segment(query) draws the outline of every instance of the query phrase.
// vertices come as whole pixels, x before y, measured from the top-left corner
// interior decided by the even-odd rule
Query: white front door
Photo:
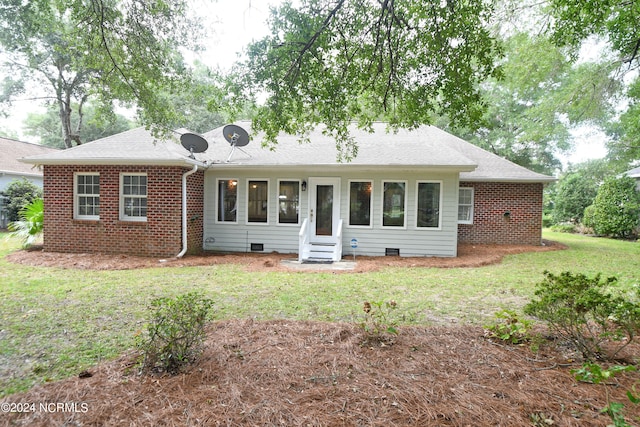
[[[338,231],[338,224],[340,217],[340,178],[312,178],[309,178],[309,211],[308,215],[309,221],[310,241],[321,243],[335,243],[335,239]]]

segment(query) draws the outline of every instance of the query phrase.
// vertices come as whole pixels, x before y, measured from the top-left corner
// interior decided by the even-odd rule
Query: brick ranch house
[[[202,135],[208,142],[208,150],[193,155],[175,140],[157,141],[141,127],[63,151],[25,158],[21,161],[44,168],[45,251],[111,253],[170,258],[203,251],[297,253],[301,261],[318,259],[337,260],[356,251],[358,255],[382,256],[387,255],[456,257],[458,243],[541,245],[543,186],[555,178],[532,172],[430,125],[389,134],[384,123],[375,123],[372,134],[353,127],[352,132],[360,150],[352,162],[337,162],[335,142],[317,129],[309,135],[309,143],[299,143],[299,137],[281,134],[274,150],[262,146],[260,135],[255,135],[248,145],[232,150],[220,127]],[[236,123],[251,133],[249,121]]]

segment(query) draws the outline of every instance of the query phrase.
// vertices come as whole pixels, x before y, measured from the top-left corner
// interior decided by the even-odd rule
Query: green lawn
[[[404,323],[423,324],[452,322],[482,324],[492,318],[496,311],[503,308],[520,309],[532,295],[535,284],[540,281],[544,269],[557,273],[567,270],[592,275],[599,272],[606,276],[615,275],[624,289],[640,284],[640,243],[593,238],[574,235],[545,232],[543,237],[569,245],[570,250],[522,254],[508,257],[500,265],[461,269],[389,268],[378,272],[346,274],[287,272],[247,273],[240,266],[220,265],[207,267],[159,268],[129,271],[82,271],[14,265],[4,260],[5,255],[19,248],[19,243],[0,234],[0,396],[27,389],[36,383],[73,375],[101,360],[112,358],[133,346],[135,333],[143,328],[148,304],[153,298],[198,291],[215,300],[216,318],[242,318],[269,319],[277,318],[346,321],[360,320],[363,300],[395,299]]]

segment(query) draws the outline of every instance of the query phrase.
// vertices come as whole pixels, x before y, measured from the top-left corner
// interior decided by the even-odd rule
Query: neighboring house
[[[631,170],[625,172],[621,175],[625,175],[635,179],[637,184],[637,188],[639,192],[640,190],[640,167],[638,167]]]
[[[0,137],[0,192],[4,191],[12,181],[22,179],[27,179],[39,187],[43,187],[43,175],[41,170],[18,160],[28,156],[43,155],[54,152],[59,150],[53,148],[31,143]],[[0,228],[6,228],[8,221],[6,212],[3,206],[3,201],[0,197]]]
[[[441,256],[456,257],[458,242],[541,245],[541,233],[543,186],[555,178],[535,173],[492,154],[430,125],[387,134],[385,124],[376,123],[372,134],[353,127],[352,133],[358,145],[358,156],[349,163],[337,163],[335,141],[318,130],[309,134],[309,143],[300,143],[297,136],[281,135],[274,150],[262,146],[259,134],[246,146],[232,150],[219,128],[203,135],[209,143],[208,151],[191,156],[177,141],[156,142],[142,127],[52,154],[28,157],[24,162],[44,166],[45,232],[45,251],[121,253],[162,257],[180,256],[186,251],[263,252],[298,253],[301,259],[339,259],[356,251],[360,255]],[[238,124],[250,132],[250,121]]]

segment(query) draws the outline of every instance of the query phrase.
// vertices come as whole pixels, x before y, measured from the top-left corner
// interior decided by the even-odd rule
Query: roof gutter
[[[188,247],[187,222],[187,177],[194,173],[199,169],[197,163],[191,170],[184,173],[182,177],[182,245],[182,249],[180,253],[176,255],[176,258],[180,258],[184,256],[187,251]]]

